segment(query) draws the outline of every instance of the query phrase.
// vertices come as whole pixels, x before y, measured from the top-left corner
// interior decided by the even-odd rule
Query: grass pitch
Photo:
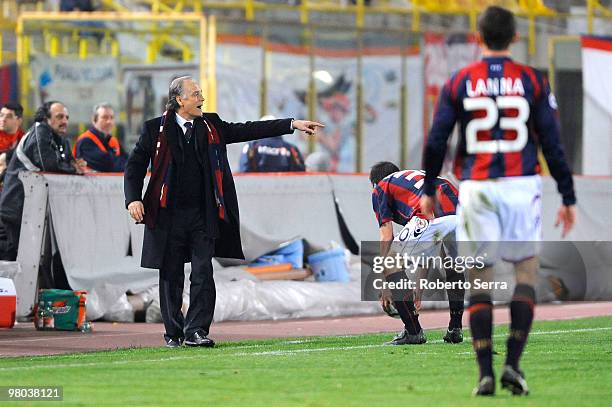
[[[612,317],[601,317],[577,320],[535,323],[522,363],[532,394],[526,397],[514,397],[499,388],[493,399],[473,398],[470,393],[477,380],[477,369],[469,339],[458,346],[442,343],[443,331],[427,331],[428,343],[424,345],[395,347],[381,346],[391,335],[383,334],[342,337],[324,337],[231,343],[223,343],[214,349],[135,349],[45,357],[0,359],[0,386],[63,386],[64,403],[83,405],[170,405],[191,404],[251,406],[294,405],[304,406],[389,405],[492,405],[501,403],[505,405],[552,406],[612,405]],[[506,327],[497,327],[494,332],[495,364],[498,375],[504,359]]]

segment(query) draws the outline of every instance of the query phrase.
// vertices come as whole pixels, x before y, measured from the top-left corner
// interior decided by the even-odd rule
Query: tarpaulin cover
[[[88,319],[99,318],[109,311],[128,290],[139,293],[157,284],[157,271],[139,267],[144,226],[134,224],[125,209],[122,176],[72,176],[47,174],[40,178],[48,183],[49,205],[56,242],[72,289],[86,289],[89,293]],[[328,248],[332,241],[342,244],[332,193],[334,192],[351,233],[357,241],[378,239],[378,229],[371,207],[371,187],[366,175],[323,175],[239,176],[235,178],[241,213],[241,229],[244,250],[248,261],[277,248],[279,244],[300,237],[305,239],[311,250]],[[360,301],[360,282],[354,268],[350,284],[282,281],[258,281],[248,274],[234,268],[223,268],[215,261],[215,274],[218,292],[215,319],[269,319],[305,316],[317,317],[380,312],[377,303]],[[609,203],[612,198],[612,179],[577,178],[576,182],[579,221],[569,238],[573,240],[594,241],[612,241],[612,231],[606,222],[612,215]],[[560,231],[554,228],[554,220],[560,201],[554,182],[546,177],[544,183],[542,224],[545,240],[560,240]],[[595,299],[612,292],[608,270],[612,260],[612,253],[598,253],[597,247],[586,247],[593,252],[589,256],[601,262],[598,275],[589,277],[585,291]],[[556,255],[545,255],[542,259],[542,267],[555,268],[562,259]]]
[[[139,268],[144,226],[134,224],[125,209],[121,177],[113,176],[75,177],[49,174],[44,176],[48,183],[50,212],[57,243],[70,286],[74,289],[88,290],[88,318],[100,318],[110,310],[126,291],[140,292],[157,283],[157,270]],[[241,176],[236,178],[241,214],[241,230],[246,261],[250,261],[297,237],[304,238],[312,248],[327,248],[332,241],[342,242],[331,191],[333,177],[325,175],[310,176]],[[224,269],[216,263],[215,279],[219,280],[216,319],[284,318],[299,315],[310,316],[347,315],[376,311],[375,303],[360,303],[358,278],[348,284],[331,284],[326,286],[316,283],[283,281],[275,282],[246,281],[224,282]],[[339,200],[357,203],[357,208],[366,209],[369,201],[369,184],[364,177],[346,176],[346,184],[338,190]],[[375,238],[377,234],[376,226],[369,212],[360,217],[357,212],[347,209],[347,215],[360,218],[359,222],[373,226],[369,233],[361,226],[355,229],[359,232],[358,238]],[[128,255],[130,244],[132,254]]]

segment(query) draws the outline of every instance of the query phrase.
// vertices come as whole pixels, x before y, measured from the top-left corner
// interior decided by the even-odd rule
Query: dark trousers
[[[161,313],[167,337],[177,338],[182,337],[187,337],[198,331],[205,335],[208,335],[214,312],[216,296],[215,284],[213,277],[212,259],[214,248],[214,240],[206,234],[205,213],[201,208],[176,209],[172,216],[166,249],[160,275],[159,292]],[[184,261],[190,254],[191,260],[190,293],[190,305],[185,317],[181,311],[184,282]]]
[[[17,256],[20,233],[20,223],[15,223],[6,219],[2,219],[0,222],[0,260],[15,261]]]

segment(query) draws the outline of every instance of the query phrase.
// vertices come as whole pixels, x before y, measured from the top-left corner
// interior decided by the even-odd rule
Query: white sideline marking
[[[280,350],[256,352],[237,352],[201,353],[197,355],[183,356],[174,356],[165,358],[151,359],[89,362],[26,366],[0,367],[0,372],[10,371],[42,369],[49,368],[53,369],[58,368],[73,368],[108,365],[125,365],[135,363],[153,363],[180,360],[186,360],[202,358],[237,356],[281,356],[317,352],[360,349],[379,348],[386,347],[393,349],[392,347],[380,344],[371,344],[367,345],[343,346],[337,347],[309,348],[286,350]],[[612,330],[612,326],[607,327],[587,328],[565,330],[543,331],[533,331],[529,335],[552,335],[570,333],[578,333],[600,331]],[[252,347],[256,347],[259,345],[246,345],[242,347],[233,347],[227,350]],[[416,355],[425,354],[435,354],[438,352],[420,352]],[[427,343],[442,343],[444,340],[434,340]],[[498,334],[493,337],[505,337],[505,334]],[[472,338],[465,337],[466,341]]]

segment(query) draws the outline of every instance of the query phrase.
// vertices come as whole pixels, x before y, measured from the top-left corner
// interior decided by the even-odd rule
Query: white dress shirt
[[[182,117],[178,114],[176,114],[175,117],[176,117],[176,121],[179,125],[183,131],[183,134],[185,134],[187,130],[186,126],[185,128],[185,123],[191,123],[193,130],[193,120],[187,120]]]

